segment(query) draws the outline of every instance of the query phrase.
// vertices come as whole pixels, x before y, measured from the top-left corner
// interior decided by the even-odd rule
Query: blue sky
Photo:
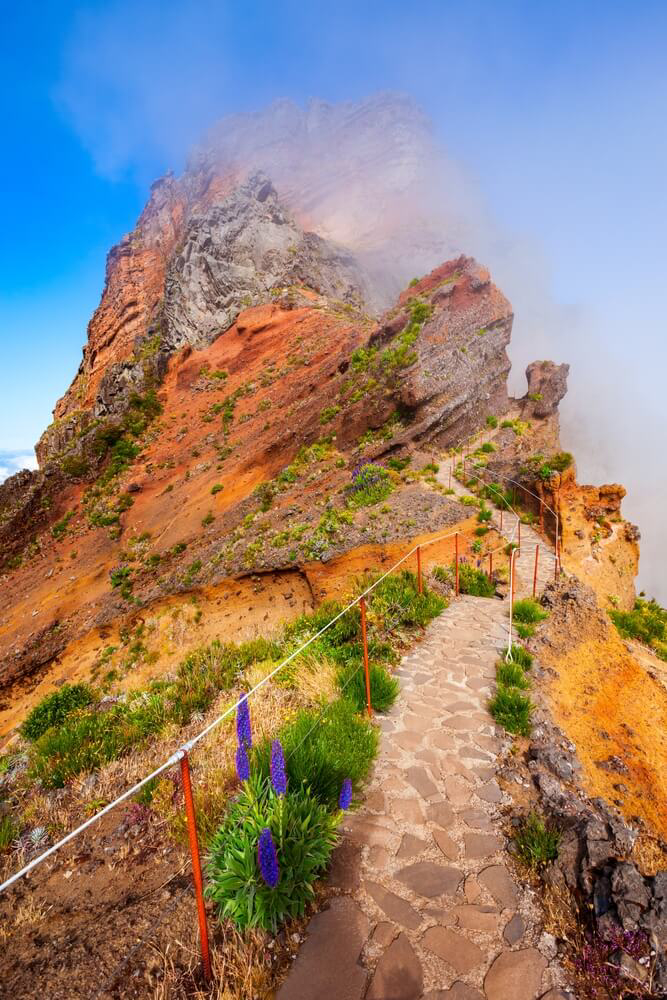
[[[519,332],[515,360],[522,366],[534,352],[573,362],[572,391],[564,412],[565,437],[578,448],[584,478],[620,479],[630,485],[629,514],[648,524],[653,546],[666,544],[662,527],[650,527],[651,503],[667,486],[648,446],[667,430],[663,394],[667,333],[664,307],[667,151],[667,5],[663,2],[451,2],[323,4],[146,0],[77,4],[44,0],[38,7],[4,4],[0,56],[3,145],[0,169],[4,230],[0,246],[0,468],[10,452],[25,452],[35,441],[78,366],[87,322],[102,293],[105,253],[135,222],[151,181],[168,167],[181,168],[185,149],[211,120],[227,112],[259,108],[277,97],[354,99],[384,88],[410,92],[432,118],[448,153],[457,159],[510,245],[520,243],[540,274],[540,288],[572,318],[557,329],[547,319],[521,334],[521,318],[530,316],[532,269],[508,271],[502,285],[515,305]],[[502,237],[489,263],[503,272]]]

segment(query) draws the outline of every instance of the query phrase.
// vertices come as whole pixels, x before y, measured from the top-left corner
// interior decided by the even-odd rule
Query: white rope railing
[[[337,621],[367,596],[387,577],[416,553],[418,549],[426,547],[456,536],[459,531],[450,531],[414,545],[411,549],[316,633],[280,663],[264,678],[196,735],[184,744],[161,765],[56,843],[28,863],[0,884],[0,893],[5,891],[86,830],[92,826],[113,809],[134,795],[146,784],[176,764],[207,735],[233,713],[237,711],[240,704],[248,699],[263,687],[286,666],[302,653]],[[512,545],[520,518],[517,512],[507,502],[507,507],[515,514],[516,520],[510,541]],[[511,617],[508,638],[508,652],[511,651]],[[513,561],[510,556],[510,588]],[[474,476],[478,481],[483,482],[480,477]],[[485,484],[499,495],[498,491]]]

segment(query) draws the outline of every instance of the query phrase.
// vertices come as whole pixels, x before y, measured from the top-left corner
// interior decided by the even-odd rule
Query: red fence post
[[[423,594],[422,570],[421,561],[421,546],[417,545],[417,566],[418,588],[418,593]]]
[[[488,572],[489,580],[493,579],[492,578],[493,568],[493,559],[492,554],[493,553],[489,552],[489,568]]]
[[[455,567],[456,589],[456,596],[459,596],[459,534],[457,531],[455,534]]]
[[[536,545],[535,554],[534,579],[533,580],[533,598],[535,598],[536,594],[537,576],[538,570],[539,548],[539,544]]]
[[[208,937],[206,913],[203,894],[203,884],[194,803],[193,799],[188,755],[184,752],[180,762],[185,802],[189,841],[192,861],[193,876],[197,905],[203,967],[206,980],[210,981],[212,977],[212,972]]]
[[[365,597],[360,599],[361,622],[362,634],[363,654],[365,674],[367,701],[368,716],[372,718],[371,694],[369,668],[367,636],[366,611],[366,606]]]
[[[512,548],[510,559],[511,592],[510,596],[512,608],[513,608],[516,585],[516,562],[515,558],[517,550]]]

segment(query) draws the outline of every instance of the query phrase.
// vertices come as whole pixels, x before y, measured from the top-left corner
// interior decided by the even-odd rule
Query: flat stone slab
[[[424,813],[420,801],[416,798],[398,798],[391,800],[390,810],[395,817],[411,824],[420,825],[424,824]]]
[[[427,808],[427,818],[441,827],[447,828],[452,826],[454,822],[454,812],[448,802],[443,801],[429,804]]]
[[[421,839],[410,834],[404,834],[401,844],[396,856],[398,859],[411,858],[420,855],[429,846],[427,841]]]
[[[358,888],[360,880],[361,856],[357,845],[344,838],[332,853],[328,879],[329,884],[345,892],[353,892]]]
[[[460,981],[456,981],[449,990],[439,990],[425,994],[423,1000],[484,1000],[483,996],[478,990]]]
[[[460,974],[466,974],[481,964],[484,959],[484,954],[479,947],[467,938],[448,928],[438,927],[428,928],[421,940],[422,945],[445,961]],[[514,1000],[512,994],[508,992],[502,1000]]]
[[[479,809],[470,808],[465,810],[460,813],[460,817],[466,825],[474,829],[480,829],[486,831],[493,829],[493,825],[491,820],[487,813]]]
[[[484,990],[488,1000],[524,1000],[536,1000],[540,991],[543,974],[547,966],[547,960],[535,949],[531,948],[519,951],[507,951],[502,953],[495,959],[484,980]]]
[[[503,839],[495,835],[476,833],[464,834],[465,856],[469,859],[482,859],[493,855],[503,848]]]
[[[487,783],[476,789],[476,795],[481,799],[492,804],[498,804],[502,802],[504,798],[503,794],[495,780],[492,780],[487,782]]]
[[[504,907],[515,909],[518,902],[516,886],[504,865],[494,865],[486,868],[477,875],[479,883],[487,888],[496,901]]]
[[[417,929],[421,923],[421,916],[408,902],[377,883],[368,880],[363,882],[363,888],[374,900],[377,904],[389,918],[403,927],[413,930]]]
[[[438,788],[424,767],[412,766],[407,769],[405,773],[405,777],[408,783],[425,799],[427,799],[438,794]]]
[[[406,935],[402,932],[391,944],[381,957],[377,965],[368,991],[365,1000],[418,1000],[422,995],[423,977],[421,964]]]
[[[400,870],[394,877],[414,892],[428,898],[432,898],[443,894],[454,895],[462,881],[463,873],[459,870],[450,866],[444,866],[428,861],[415,863]]]
[[[433,832],[433,836],[436,843],[441,852],[450,860],[457,860],[459,856],[459,848],[455,841],[444,830],[436,829]]]
[[[361,1000],[366,986],[367,973],[358,963],[358,959],[369,932],[369,921],[356,902],[346,897],[338,897],[331,900],[329,908],[315,915],[309,924],[307,937],[299,951],[287,979],[277,993],[277,1000],[319,1000],[323,997],[335,997],[339,1000]]]
[[[526,930],[525,923],[520,914],[515,914],[508,922],[505,927],[503,932],[503,936],[506,942],[511,946],[515,945],[523,936]]]
[[[463,904],[455,907],[452,912],[457,919],[458,926],[464,929],[483,931],[489,933],[498,933],[501,914],[495,908],[471,904]]]

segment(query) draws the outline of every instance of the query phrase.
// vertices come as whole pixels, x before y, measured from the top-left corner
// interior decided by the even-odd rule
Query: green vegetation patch
[[[375,505],[388,497],[394,489],[388,470],[381,466],[373,463],[367,463],[358,467],[353,471],[351,484],[347,487],[347,501],[349,507],[356,508]]]
[[[36,740],[51,727],[61,725],[67,718],[78,710],[91,704],[94,699],[94,693],[88,685],[81,683],[76,684],[64,684],[54,692],[48,695],[37,704],[28,715],[20,729],[23,736],[32,741]]]
[[[611,619],[621,635],[625,638],[634,639],[652,648],[660,658],[667,661],[667,611],[663,608],[653,599],[648,600],[641,598],[636,598],[632,611],[623,611],[613,610],[609,612]]]
[[[521,823],[515,835],[515,850],[518,857],[531,869],[538,870],[544,867],[558,857],[558,850],[561,837],[560,831],[535,812],[531,812]]]

